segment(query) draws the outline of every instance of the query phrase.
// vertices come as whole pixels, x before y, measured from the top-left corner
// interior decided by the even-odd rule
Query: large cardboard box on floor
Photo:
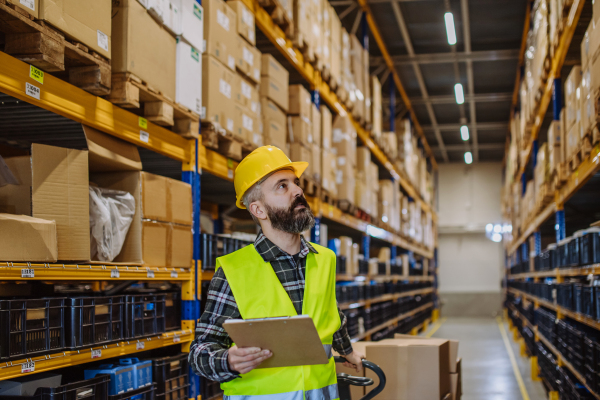
[[[449,351],[449,341],[440,339],[388,339],[371,343],[366,347],[366,359],[380,366],[386,374],[387,380],[386,388],[377,396],[382,400],[440,400],[450,392]],[[368,370],[365,376],[376,379],[375,374]]]
[[[432,338],[424,338],[420,336],[401,334],[396,333],[394,336],[395,339],[418,340],[430,340],[434,341],[439,340],[447,340],[449,344],[448,349],[449,373],[458,373],[458,366],[459,356],[458,358],[459,341],[457,340],[446,339]]]
[[[227,3],[235,12],[237,16],[237,33],[242,37],[250,44],[254,47],[256,45],[255,28],[255,22],[254,15],[242,1],[237,0],[233,1],[228,1]]]
[[[20,184],[0,187],[0,205],[4,212],[17,215],[24,215],[55,222],[58,250],[57,259],[63,261],[81,261],[88,260],[90,256],[89,225],[88,156],[88,152],[38,144],[31,144],[31,156],[14,157],[5,159],[7,165]]]
[[[237,61],[236,65],[238,70],[250,80],[256,84],[260,83],[261,73],[261,52],[242,38],[238,36],[237,41],[236,59]]]
[[[111,58],[111,0],[97,0],[92,2],[76,0],[40,0],[39,5],[39,18],[60,30],[68,37],[83,44],[99,54],[109,59]],[[30,1],[21,1],[21,3],[30,3]]]
[[[58,253],[56,223],[53,221],[22,215],[17,215],[0,213],[0,261],[11,262],[56,262],[58,259]],[[0,209],[3,207],[0,201]]]
[[[205,54],[213,56],[233,71],[235,71],[236,65],[236,57],[238,44],[237,39],[238,35],[237,30],[237,19],[236,12],[222,0],[204,0],[202,4],[206,13],[206,17],[204,23],[204,37],[206,44]]]
[[[357,373],[355,369],[345,367],[342,363],[336,363],[336,374],[345,373],[349,375],[354,376],[365,377],[365,368],[361,373]],[[365,386],[350,386],[350,394],[352,399],[360,400],[365,394]],[[360,341],[351,344],[354,351],[358,351],[363,354],[366,354],[366,348],[371,342]],[[378,384],[378,380],[376,378],[374,386],[366,387],[366,391],[368,392],[374,388]],[[339,356],[339,354],[334,351],[334,356]]]
[[[132,73],[171,99],[176,99],[176,39],[163,27],[156,22],[139,2],[135,0],[123,0],[113,7],[112,28],[114,39],[112,44],[113,48],[111,63],[113,73]]]
[[[229,132],[235,135],[234,128],[234,86],[236,82],[236,74],[226,67],[217,59],[205,54],[202,56],[203,60],[203,66],[202,77],[204,83],[202,89],[202,120],[210,121],[218,124]]]

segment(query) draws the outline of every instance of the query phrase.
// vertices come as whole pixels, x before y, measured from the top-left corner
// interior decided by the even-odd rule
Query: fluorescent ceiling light
[[[472,153],[470,152],[465,152],[464,155],[464,159],[466,164],[471,164],[473,160],[472,159]]]
[[[458,83],[454,85],[455,95],[455,96],[457,104],[459,104],[459,105],[464,103],[464,94],[462,84]]]
[[[451,12],[447,12],[444,16],[447,34],[448,42],[451,45],[455,45],[457,41],[454,22],[453,15]]]
[[[468,141],[469,139],[469,130],[467,126],[466,125],[462,125],[460,129],[461,135],[462,140],[464,141]]]

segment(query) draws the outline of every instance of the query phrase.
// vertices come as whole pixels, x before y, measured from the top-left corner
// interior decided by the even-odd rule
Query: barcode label
[[[245,46],[243,49],[243,60],[249,64],[251,66],[253,66],[254,56]]]
[[[242,116],[243,120],[243,128],[249,131],[253,131],[253,119],[243,114]]]
[[[178,278],[178,272],[176,271],[171,271],[171,278]]]
[[[27,82],[26,83],[26,94],[38,100],[40,100],[40,88],[37,87]]]
[[[21,277],[24,278],[34,278],[35,274],[35,273],[34,269],[21,269]]]
[[[34,11],[35,11],[35,0],[20,0],[20,4],[21,4],[26,7]]]
[[[149,141],[149,133],[144,131],[140,131],[140,140],[145,143],[148,143]]]
[[[180,342],[180,337],[178,335],[174,335],[173,339],[173,343],[177,343]]]
[[[102,357],[102,353],[100,349],[96,350],[92,350],[91,353],[91,358],[93,359],[100,358]]]
[[[44,82],[44,72],[32,65],[30,65],[30,77],[35,80],[41,84],[45,83]]]
[[[143,342],[137,342],[136,345],[136,350],[140,350],[145,349],[145,343]]]
[[[140,117],[138,119],[138,123],[139,127],[143,129],[147,129],[148,127],[148,122],[146,118]]]
[[[102,49],[106,51],[108,51],[109,43],[108,37],[106,34],[99,30],[97,30],[97,38],[98,46]]]
[[[242,20],[244,23],[245,24],[254,27],[254,18],[252,13],[245,9],[242,9]]]
[[[113,269],[112,271],[111,269],[111,278],[119,278],[120,276],[119,271],[117,269]]]
[[[217,23],[222,26],[225,30],[229,31],[230,29],[230,21],[228,17],[220,10],[217,10]]]
[[[241,83],[241,91],[243,96],[249,99],[251,99],[252,95],[252,91],[251,86],[246,83],[243,80]]]
[[[34,372],[35,370],[35,362],[31,361],[32,362],[27,362],[23,364],[21,364],[21,373],[27,373]]]
[[[236,61],[234,57],[230,55],[229,57],[228,55],[228,64],[229,68],[235,70]]]
[[[155,278],[155,275],[153,271],[148,270],[147,273],[147,278]]]
[[[231,99],[231,85],[225,81],[221,79],[220,78],[219,85],[219,90],[223,95],[229,99]]]
[[[234,174],[233,170],[229,169],[228,168],[227,176],[228,174],[228,179],[233,179]]]
[[[231,119],[227,119],[226,125],[226,129],[231,132],[233,132],[234,128],[234,121]]]

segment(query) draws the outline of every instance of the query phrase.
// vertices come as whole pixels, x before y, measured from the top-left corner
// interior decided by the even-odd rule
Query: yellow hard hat
[[[268,145],[260,147],[254,150],[240,162],[235,171],[234,179],[234,183],[236,194],[236,204],[241,210],[246,208],[242,202],[243,197],[246,191],[263,178],[271,173],[284,168],[292,168],[295,174],[299,178],[308,166],[308,162],[293,162],[287,157],[283,151],[276,147]]]

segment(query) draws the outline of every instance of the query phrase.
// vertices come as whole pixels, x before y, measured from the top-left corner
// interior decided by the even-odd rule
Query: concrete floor
[[[541,382],[532,382],[529,359],[520,356],[519,347],[513,340],[506,324],[504,326],[527,393],[526,397],[522,394],[511,363],[497,320],[493,318],[448,318],[431,337],[460,340],[458,357],[462,357],[462,377],[463,393],[462,400],[547,400],[546,394]],[[435,329],[435,323],[429,330]]]

